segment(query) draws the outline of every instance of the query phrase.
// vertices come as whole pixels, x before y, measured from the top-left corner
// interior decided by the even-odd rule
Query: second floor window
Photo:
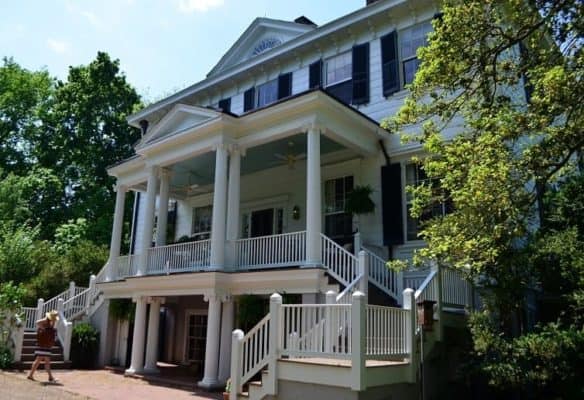
[[[428,21],[406,29],[400,32],[400,49],[402,64],[403,81],[405,85],[412,83],[420,63],[417,57],[417,49],[426,45],[428,33],[432,31],[432,26],[430,21]]]
[[[353,88],[352,83],[352,54],[350,51],[325,60],[324,66],[325,86],[327,91],[344,102],[350,104],[352,100],[352,92]]]
[[[406,193],[406,203],[407,221],[406,226],[407,228],[406,237],[408,241],[419,240],[418,234],[421,230],[421,224],[426,221],[432,218],[446,215],[451,209],[451,203],[447,202],[435,202],[418,218],[411,217],[411,210],[413,199],[412,194]],[[441,189],[437,180],[433,180],[427,177],[421,165],[416,163],[406,164],[406,186],[418,186],[422,184],[430,184],[433,192],[438,195],[443,193],[443,189]]]
[[[257,98],[256,107],[259,108],[265,106],[274,102],[278,100],[278,79],[274,79],[261,85],[257,87]]]

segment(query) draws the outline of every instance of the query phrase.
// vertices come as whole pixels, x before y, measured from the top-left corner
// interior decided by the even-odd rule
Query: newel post
[[[269,341],[269,347],[268,376],[269,378],[266,387],[266,393],[272,395],[277,395],[277,386],[278,378],[277,363],[281,349],[281,333],[282,329],[281,324],[282,318],[281,320],[282,297],[277,293],[273,293],[270,298],[270,318]]]
[[[362,278],[359,282],[359,289],[365,296],[366,299],[368,294],[369,270],[369,262],[368,257],[365,251],[360,251],[358,256],[359,268],[362,274]],[[364,301],[367,302],[367,300]]]
[[[69,287],[68,300],[69,300],[75,296],[75,288],[76,286],[74,281],[72,281],[69,283]]]
[[[325,333],[324,344],[325,352],[330,353],[332,352],[333,334],[336,324],[333,323],[333,311],[331,307],[325,307],[325,318],[324,335]],[[326,294],[326,304],[329,305],[336,304],[336,292],[329,290]]]
[[[366,359],[367,337],[366,326],[367,322],[366,307],[366,296],[357,290],[352,296],[351,315],[351,324],[352,328],[351,337],[351,390],[360,391],[366,389]]]
[[[442,311],[443,307],[443,283],[442,281],[443,277],[442,275],[443,271],[439,264],[435,266],[436,272],[436,283],[437,287],[436,294],[437,298],[436,309],[436,313],[438,321],[436,329],[436,337],[437,341],[442,341],[443,337],[443,315]]]
[[[413,289],[408,288],[403,291],[403,309],[409,310],[405,335],[407,353],[409,354],[409,382],[415,383],[416,379],[416,358],[415,356],[416,342],[417,313],[415,301],[415,293]]]
[[[360,253],[361,249],[361,239],[360,232],[356,232],[354,235],[354,245],[353,243],[354,249],[354,255],[356,256]]]
[[[43,298],[39,298],[37,302],[36,319],[37,321],[41,319],[43,319],[44,315],[43,314],[44,304],[44,300]],[[36,327],[36,324],[35,325]]]
[[[229,398],[231,400],[237,400],[238,394],[242,391],[241,374],[242,367],[243,363],[243,343],[244,333],[239,329],[232,331],[232,343],[231,366],[231,378],[230,376],[231,384]]]

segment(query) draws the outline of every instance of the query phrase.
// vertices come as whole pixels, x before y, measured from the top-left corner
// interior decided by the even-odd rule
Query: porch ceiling
[[[270,142],[248,149],[241,163],[241,174],[245,175],[272,168],[287,165],[292,168],[305,164],[306,144],[306,134],[302,133],[293,136]],[[212,184],[214,180],[215,158],[215,153],[205,153],[196,157],[177,163],[170,168],[172,172],[171,187],[173,191],[183,191],[190,188],[190,194],[194,195],[205,190],[204,186]],[[321,136],[321,156],[345,149],[343,145],[337,143],[325,136]]]

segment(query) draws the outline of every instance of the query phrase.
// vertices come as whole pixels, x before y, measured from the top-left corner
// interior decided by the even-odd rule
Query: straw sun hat
[[[47,319],[52,321],[56,321],[59,319],[58,315],[58,311],[54,310],[53,310],[46,313],[46,317]]]

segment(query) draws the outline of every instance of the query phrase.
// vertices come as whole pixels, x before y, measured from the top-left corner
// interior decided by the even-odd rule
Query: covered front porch
[[[327,267],[336,269],[345,282],[349,283],[356,273],[353,269],[351,226],[343,237],[332,235],[323,211],[323,170],[333,165],[378,156],[380,139],[387,135],[375,122],[317,89],[238,117],[216,111],[181,105],[177,106],[153,128],[136,148],[138,156],[110,169],[110,173],[117,177],[117,200],[109,262],[98,281],[108,282],[134,277],[192,272],[219,271],[232,272],[289,267]],[[129,190],[145,192],[145,201],[134,254],[120,256],[124,195]],[[164,209],[170,198],[182,200],[193,206],[192,231],[178,243],[167,243],[168,218]]]

